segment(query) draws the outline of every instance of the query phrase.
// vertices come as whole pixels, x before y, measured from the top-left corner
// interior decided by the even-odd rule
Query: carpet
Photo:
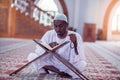
[[[17,39],[13,39],[7,38],[9,39],[4,38],[2,39],[0,39],[0,80],[76,80],[74,79],[66,78],[62,78],[56,75],[48,74],[39,75],[35,73],[35,70],[29,66],[20,71],[18,74],[12,76],[9,76],[10,73],[16,70],[25,64],[28,63],[27,58],[27,57],[30,52],[34,52],[35,46],[36,44],[31,40]],[[98,47],[102,47],[104,45],[99,45],[99,44],[104,43],[106,45],[107,45],[106,42],[96,43],[90,43],[84,42],[85,52],[86,57],[87,61],[87,67],[85,71],[83,73],[85,76],[91,80],[120,80],[120,72],[116,66],[115,66],[109,61],[100,54],[105,53],[108,51],[112,51],[113,48],[109,48],[109,45],[106,52],[104,51],[103,53],[103,49]],[[118,52],[117,54],[119,54]],[[79,80],[78,78],[77,80]],[[117,45],[118,47],[118,44]]]

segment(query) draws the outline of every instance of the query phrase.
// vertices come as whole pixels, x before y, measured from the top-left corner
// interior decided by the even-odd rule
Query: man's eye
[[[63,27],[63,25],[56,25],[54,26],[55,28],[59,27]]]
[[[63,27],[65,25],[59,25],[59,27]]]
[[[53,26],[56,28],[58,26]]]
[[[56,25],[55,28],[56,26],[56,28],[60,26]]]

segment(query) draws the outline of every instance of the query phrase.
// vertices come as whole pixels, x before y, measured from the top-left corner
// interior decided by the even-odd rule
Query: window
[[[113,17],[112,22],[112,33],[120,33],[120,6],[119,6],[116,11]]]
[[[54,0],[40,0],[37,5],[42,9],[45,11],[58,11],[57,5],[55,4]]]
[[[47,11],[47,13],[48,13],[52,15],[53,17],[58,11],[58,10],[57,6],[54,1],[55,0],[39,0],[39,3],[38,1],[37,6],[41,8],[42,10]],[[45,25],[46,26],[51,26],[52,24],[51,25],[52,20],[51,17],[46,14],[46,13],[42,12],[41,11],[41,15],[40,13],[41,18],[39,22]]]

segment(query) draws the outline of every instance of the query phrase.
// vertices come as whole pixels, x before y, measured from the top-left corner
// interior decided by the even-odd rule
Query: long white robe
[[[63,39],[58,38],[56,33],[55,30],[51,30],[47,32],[46,33],[43,37],[42,37],[40,41],[42,41],[48,44],[52,42],[54,42],[61,43],[66,41],[70,41],[71,42],[62,47],[57,50],[57,53],[63,57],[76,67],[76,68],[82,72],[82,70],[83,72],[87,64],[85,60],[86,60],[85,58],[84,51],[84,47],[83,42],[81,36],[77,33],[72,31],[68,31],[67,37]],[[33,63],[33,65],[37,72],[40,73],[44,72],[41,68],[45,66],[46,65],[52,65],[59,69],[61,71],[63,71],[71,75],[72,76],[74,77],[72,78],[77,78],[79,77],[75,74],[69,69],[58,60],[53,56],[49,54],[45,56],[40,59],[39,59]],[[41,48],[41,47],[37,45],[36,48],[35,53],[31,53],[28,57],[29,62],[30,61],[37,57],[37,56],[42,55],[45,51],[45,50]],[[75,34],[77,38],[77,45],[78,53],[80,54],[76,55],[74,48],[74,46],[70,39],[69,34]]]

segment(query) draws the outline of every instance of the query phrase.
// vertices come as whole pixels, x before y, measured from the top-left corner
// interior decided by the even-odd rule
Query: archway
[[[106,11],[103,23],[103,40],[107,40],[108,38],[108,33],[109,35],[108,29],[109,21],[111,13],[115,5],[116,5],[119,0],[112,0]]]

